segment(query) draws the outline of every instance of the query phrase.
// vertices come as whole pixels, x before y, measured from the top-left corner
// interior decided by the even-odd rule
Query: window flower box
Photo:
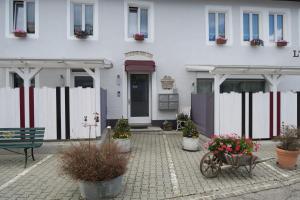
[[[222,37],[218,37],[216,40],[216,44],[221,45],[222,45],[226,44],[227,40],[226,38]]]
[[[277,47],[283,47],[287,46],[288,42],[284,40],[280,40],[276,42]]]
[[[86,39],[88,37],[88,33],[86,31],[80,30],[82,31],[76,31],[74,34],[76,38],[81,39]]]
[[[257,46],[264,46],[264,41],[260,39],[254,39],[250,41],[250,45],[254,47]]]
[[[24,38],[27,36],[27,32],[22,30],[16,29],[14,33],[15,37]]]
[[[137,41],[143,41],[144,39],[144,34],[134,34],[134,39]]]

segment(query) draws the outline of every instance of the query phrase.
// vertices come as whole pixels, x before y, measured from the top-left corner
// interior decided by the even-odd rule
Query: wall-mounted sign
[[[163,89],[172,89],[174,84],[174,79],[170,76],[164,76],[161,80],[161,84]]]

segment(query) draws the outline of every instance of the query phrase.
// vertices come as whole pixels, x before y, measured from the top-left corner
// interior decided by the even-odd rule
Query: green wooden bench
[[[27,165],[27,159],[32,156],[33,161],[35,160],[34,156],[33,149],[42,146],[44,138],[44,136],[45,128],[0,128],[0,149],[2,149],[19,154],[24,154],[14,150],[12,149],[24,149],[25,161],[25,167],[24,165],[25,169]],[[27,150],[31,148],[31,155],[28,155]]]

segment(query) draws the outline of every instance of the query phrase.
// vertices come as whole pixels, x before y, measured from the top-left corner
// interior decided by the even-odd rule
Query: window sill
[[[7,38],[14,39],[23,39],[24,40],[29,39],[33,39],[37,40],[39,37],[37,33],[33,34],[29,34],[29,32],[26,37],[17,37],[13,34],[15,33],[9,33],[7,36]]]
[[[231,42],[227,40],[228,41],[224,44],[217,44],[216,41],[207,41],[207,45],[210,46],[223,47],[228,46],[232,46]]]
[[[90,36],[86,37],[88,38],[82,39],[75,37],[77,36],[71,35],[73,36],[68,36],[68,40],[82,41],[97,40],[99,39],[95,36],[96,35]]]
[[[153,43],[153,39],[151,38],[146,38],[142,41],[138,41],[133,38],[125,38],[125,41],[128,42],[144,43]]]

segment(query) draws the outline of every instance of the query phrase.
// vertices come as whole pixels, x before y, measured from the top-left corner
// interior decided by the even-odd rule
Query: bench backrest
[[[6,144],[10,143],[12,144],[19,143],[34,144],[36,147],[36,145],[40,145],[43,143],[45,128],[0,128],[0,145],[5,143]]]

